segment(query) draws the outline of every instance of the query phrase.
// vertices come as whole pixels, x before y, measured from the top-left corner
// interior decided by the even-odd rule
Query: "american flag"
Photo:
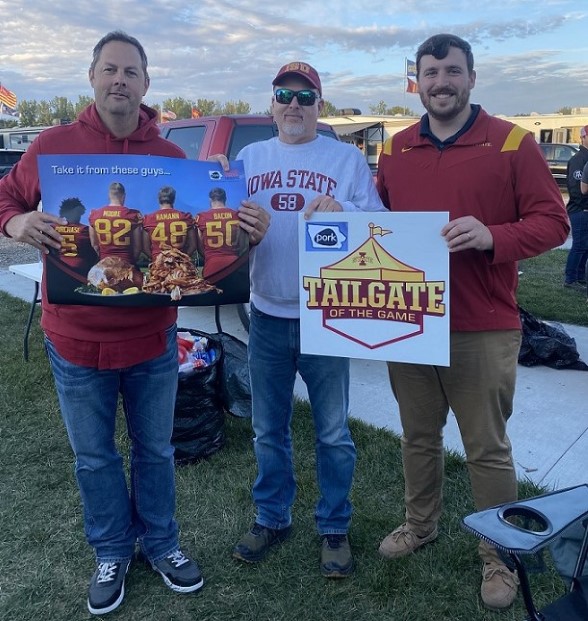
[[[17,99],[16,95],[1,84],[0,85],[0,104],[4,104],[7,107],[14,110],[17,105]]]

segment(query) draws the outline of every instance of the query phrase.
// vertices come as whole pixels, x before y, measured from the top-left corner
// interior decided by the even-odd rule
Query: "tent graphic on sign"
[[[393,232],[369,222],[369,237],[364,243],[337,262],[320,268],[320,278],[304,277],[303,286],[308,292],[307,309],[322,311],[322,324],[326,328],[369,349],[373,349],[422,334],[425,315],[444,315],[446,306],[441,303],[446,283],[427,281],[423,270],[405,263],[388,252],[375,237],[382,237]]]

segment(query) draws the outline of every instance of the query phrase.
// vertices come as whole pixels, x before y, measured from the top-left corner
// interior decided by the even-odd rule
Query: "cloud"
[[[455,0],[450,6],[437,0],[406,0],[402,3],[357,0],[351,4],[333,0],[300,0],[295,4],[260,5],[257,0],[202,0],[195,4],[179,0],[101,0],[79,0],[73,8],[71,0],[29,0],[25,9],[0,0],[3,16],[3,35],[0,39],[0,80],[22,99],[50,100],[61,95],[75,101],[79,95],[92,95],[87,76],[93,45],[108,31],[119,28],[138,38],[145,46],[150,63],[151,87],[146,97],[147,103],[159,103],[171,97],[248,101],[255,112],[267,109],[271,94],[271,81],[278,67],[285,62],[298,59],[311,61],[321,72],[326,98],[338,107],[359,107],[367,113],[370,106],[384,100],[389,105],[404,105],[421,110],[418,97],[404,94],[404,57],[413,57],[420,42],[437,31],[452,31],[473,44],[479,78],[475,92],[485,104],[509,113],[551,106],[582,105],[587,84],[583,50],[574,49],[585,33],[588,17],[568,0],[507,0],[501,3],[479,0],[474,8],[464,0]]]

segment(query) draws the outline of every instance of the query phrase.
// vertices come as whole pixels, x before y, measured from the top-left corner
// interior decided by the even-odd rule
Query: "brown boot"
[[[384,557],[390,559],[398,558],[409,555],[421,547],[437,538],[438,532],[436,528],[430,533],[422,537],[418,536],[406,523],[400,526],[386,536],[379,546],[379,553]]]
[[[499,610],[507,608],[511,606],[516,596],[519,584],[519,580],[516,572],[512,572],[502,563],[492,561],[490,562],[484,562],[482,574],[481,597],[484,604],[489,610]]]

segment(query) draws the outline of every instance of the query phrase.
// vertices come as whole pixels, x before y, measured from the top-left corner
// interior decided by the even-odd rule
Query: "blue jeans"
[[[570,283],[585,279],[588,256],[588,211],[573,212],[569,214],[572,236],[572,245],[568,255],[565,271],[565,279],[566,283]]]
[[[175,494],[174,451],[171,440],[178,373],[177,358],[176,325],[168,330],[166,353],[154,359],[125,369],[103,370],[75,365],[62,358],[47,337],[45,343],[53,373],[63,419],[75,457],[75,470],[83,504],[84,524],[87,541],[94,548],[98,562],[119,562],[132,558],[137,540],[149,560],[158,561],[178,548],[178,528],[174,518]],[[130,492],[127,486],[122,458],[115,445],[115,425],[119,392],[122,396],[128,435],[130,439]]]
[[[258,475],[253,487],[253,498],[257,508],[257,523],[269,528],[282,529],[292,524],[291,509],[296,495],[296,482],[293,465],[291,425],[295,376],[298,370],[307,387],[315,428],[316,468],[320,497],[316,506],[315,517],[319,535],[348,532],[352,509],[349,497],[356,457],[355,447],[348,428],[349,390],[349,360],[345,358],[300,354],[300,323],[298,319],[284,319],[263,314],[251,304],[251,319],[248,350],[252,395],[252,423],[255,434],[254,446],[258,467]]]

